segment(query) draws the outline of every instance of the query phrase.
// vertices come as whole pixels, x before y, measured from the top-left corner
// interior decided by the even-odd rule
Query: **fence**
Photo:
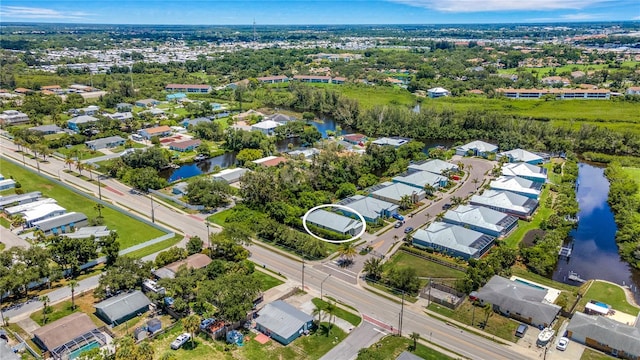
[[[158,196],[176,203],[183,207],[188,209],[190,210],[201,211],[205,209],[206,208],[202,205],[192,205],[178,199],[177,197],[168,195],[158,191],[149,188],[149,192]]]
[[[466,295],[447,285],[430,281],[427,287],[422,290],[419,295],[422,298],[427,298],[430,302],[434,302],[454,310],[464,301]]]
[[[17,340],[19,342],[37,359],[42,359],[41,353],[33,349],[25,340],[20,337],[20,335],[13,331],[9,329],[9,330],[12,334]]]

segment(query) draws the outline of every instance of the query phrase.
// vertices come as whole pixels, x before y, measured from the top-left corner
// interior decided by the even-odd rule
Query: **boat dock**
[[[570,271],[569,274],[568,279],[572,281],[583,283],[587,281],[583,279],[578,275],[578,274],[572,271]]]
[[[571,255],[572,251],[572,247],[568,247],[561,247],[558,254],[560,257],[564,257],[569,258]]]

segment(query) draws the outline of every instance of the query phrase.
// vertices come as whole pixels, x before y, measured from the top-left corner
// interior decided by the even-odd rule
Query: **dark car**
[[[443,205],[442,209],[445,210],[446,210],[452,207],[452,204],[451,203],[447,203]]]
[[[528,326],[524,324],[520,324],[517,329],[515,333],[515,336],[520,338],[524,337],[525,334],[528,328]]]
[[[414,230],[414,228],[412,227],[408,227],[403,231],[407,234]]]
[[[403,224],[403,222],[399,221],[394,224],[394,228],[400,228]]]

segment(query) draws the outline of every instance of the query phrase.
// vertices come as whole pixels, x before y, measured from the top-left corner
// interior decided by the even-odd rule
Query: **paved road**
[[[29,247],[30,245],[28,242],[6,228],[0,226],[0,242],[4,243],[7,249],[17,246],[24,247]]]
[[[502,346],[492,341],[466,332],[426,316],[420,308],[405,305],[403,333],[417,332],[424,335],[430,334],[432,341],[450,350],[472,359],[524,359],[525,355],[517,352],[510,346]],[[366,316],[390,327],[398,323],[400,309],[400,305],[333,276],[323,284],[324,293],[356,308]],[[261,247],[253,245],[250,249],[252,255],[250,259],[258,264],[262,264],[283,274],[291,280],[301,281],[302,273],[302,263]],[[172,209],[156,205],[154,218],[181,230],[190,235],[197,235],[203,238],[207,238],[207,230],[200,216],[186,215]],[[151,214],[151,204],[148,197],[131,193],[128,187],[112,179],[103,180],[110,190],[102,191],[103,199],[113,200],[119,205],[138,210],[145,214]],[[64,168],[64,163],[52,157],[49,163],[41,163],[41,170],[53,174],[57,174],[67,183],[76,184],[97,194],[97,186],[76,177],[60,171]],[[305,289],[320,290],[320,282],[326,278],[327,273],[313,266],[306,266],[305,271]],[[6,316],[19,318],[39,309],[43,305],[33,302],[5,312]],[[3,155],[22,162],[21,155],[15,152],[15,146],[8,141],[3,140],[0,149]],[[61,288],[56,290],[49,295],[52,302],[70,297],[70,289]],[[98,276],[81,281],[79,292],[97,286]],[[35,167],[34,160],[27,160],[27,164]],[[211,226],[211,231],[217,230]]]

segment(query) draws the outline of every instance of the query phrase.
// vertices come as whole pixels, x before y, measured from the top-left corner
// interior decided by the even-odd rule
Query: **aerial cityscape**
[[[640,359],[640,5],[634,1],[583,0],[512,2],[498,0],[278,1],[30,1],[5,0],[0,5],[0,359],[109,360],[231,359],[258,360],[573,359],[577,360]]]

